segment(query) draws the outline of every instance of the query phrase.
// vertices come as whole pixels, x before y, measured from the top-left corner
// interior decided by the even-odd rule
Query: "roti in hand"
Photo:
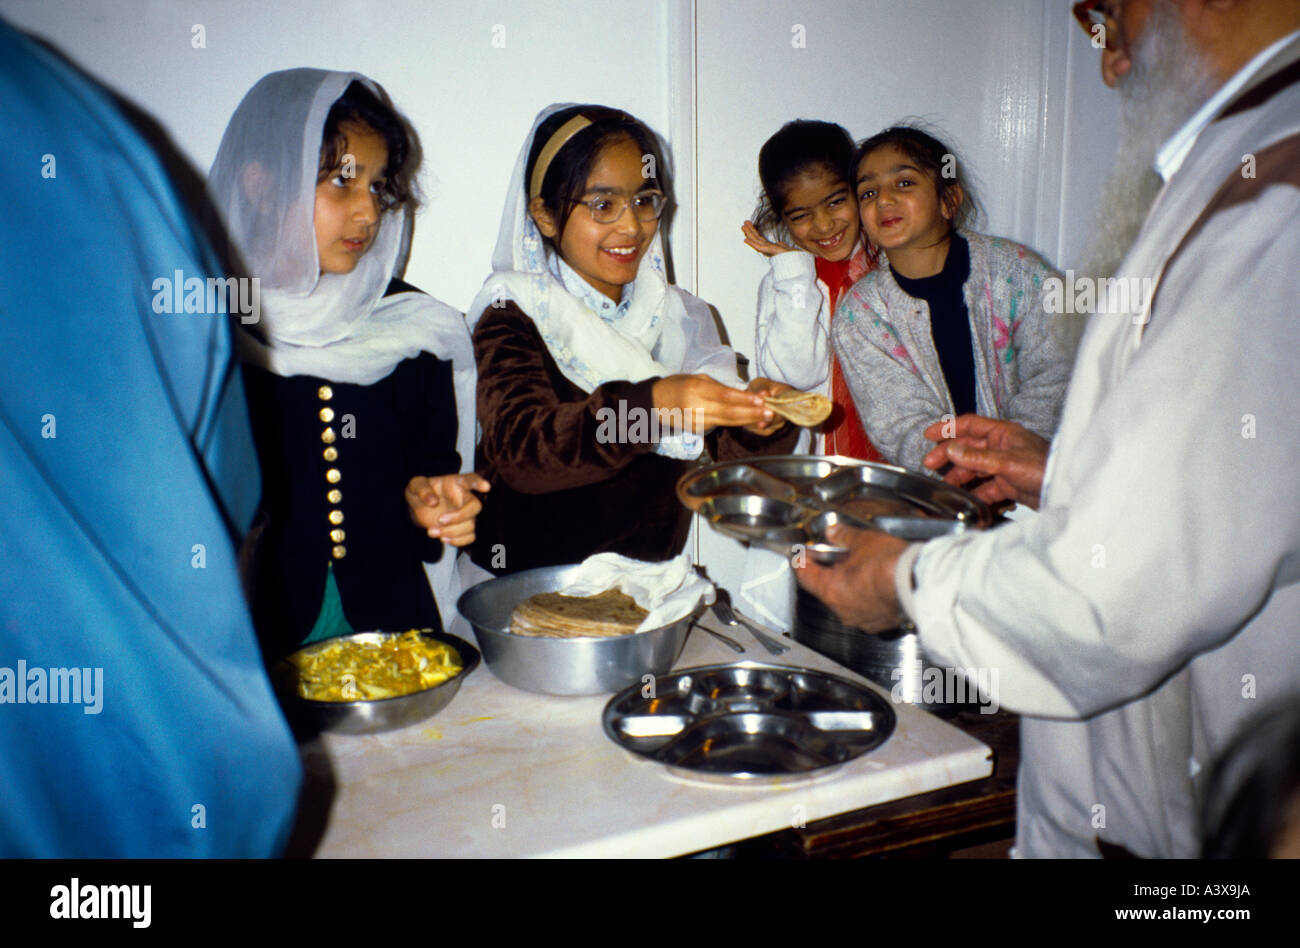
[[[832,401],[824,396],[816,393],[797,391],[787,391],[779,394],[765,397],[765,403],[772,411],[801,427],[815,427],[825,421],[831,414],[833,407]]]

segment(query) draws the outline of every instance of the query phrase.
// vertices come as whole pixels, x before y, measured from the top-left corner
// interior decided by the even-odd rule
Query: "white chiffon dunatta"
[[[638,268],[627,313],[613,322],[604,320],[562,285],[557,261],[528,212],[529,199],[525,178],[528,155],[538,128],[547,117],[571,105],[557,103],[539,113],[523,143],[511,177],[496,248],[492,259],[493,271],[470,306],[468,316],[472,327],[487,309],[511,299],[533,321],[563,376],[587,393],[607,382],[621,380],[636,382],[677,374],[703,373],[728,386],[744,388],[736,368],[735,352],[721,343],[711,312],[703,301],[668,282],[661,235],[657,230]],[[660,453],[679,458],[696,458],[704,446],[700,437],[666,437],[658,447]],[[667,150],[661,146],[661,153],[667,161]]]
[[[293,68],[264,76],[245,96],[228,124],[209,177],[208,188],[246,273],[259,280],[261,308],[257,322],[236,333],[242,359],[280,376],[307,375],[368,386],[391,374],[399,363],[427,351],[452,364],[460,471],[471,471],[474,457],[476,368],[468,328],[461,313],[421,292],[406,292],[383,296],[397,266],[409,210],[404,208],[383,213],[373,244],[349,274],[321,273],[314,229],[315,192],[324,127],[329,110],[353,81],[360,81],[386,101],[382,88],[358,73]],[[455,551],[449,548],[446,555],[426,568],[445,629],[466,628],[454,606],[472,571],[463,580]]]

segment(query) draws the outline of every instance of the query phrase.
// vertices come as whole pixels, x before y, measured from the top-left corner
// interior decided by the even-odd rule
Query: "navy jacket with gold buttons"
[[[411,522],[403,490],[412,477],[455,473],[461,464],[455,448],[457,426],[451,365],[426,352],[399,363],[389,375],[370,385],[343,383],[311,376],[284,377],[247,365],[244,374],[254,437],[262,467],[261,537],[254,555],[252,593],[254,620],[269,658],[290,652],[309,634],[321,610],[328,569],[333,566],[344,614],[356,631],[441,628],[439,614],[422,565],[452,554]]]

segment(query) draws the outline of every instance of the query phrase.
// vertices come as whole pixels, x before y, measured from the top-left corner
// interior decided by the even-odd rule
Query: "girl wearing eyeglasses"
[[[973,212],[960,163],[948,147],[920,128],[898,126],[880,132],[860,145],[854,159],[854,179],[862,224],[869,241],[881,254],[880,266],[849,289],[832,323],[832,341],[869,437],[889,461],[921,472],[923,458],[934,446],[922,433],[934,422],[968,413],[1015,421],[1049,439],[1056,429],[1073,357],[1064,318],[1044,310],[1044,282],[1060,275],[1030,250],[1016,243],[964,229]]]
[[[469,310],[478,366],[479,468],[494,487],[477,522],[474,561],[498,574],[547,565],[579,562],[594,553],[611,552],[655,562],[682,552],[690,517],[675,495],[675,482],[706,447],[719,459],[790,450],[798,433],[766,408],[762,397],[789,387],[760,378],[745,386],[737,374],[735,353],[721,342],[707,304],[668,282],[658,225],[667,202],[664,154],[652,132],[633,116],[602,106],[551,106],[536,118],[515,165],[490,276]]]

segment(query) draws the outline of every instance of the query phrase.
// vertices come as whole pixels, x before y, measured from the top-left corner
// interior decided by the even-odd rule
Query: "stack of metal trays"
[[[894,466],[838,457],[806,456],[776,456],[713,464],[695,469],[678,480],[677,493],[682,503],[702,516],[716,530],[743,541],[790,555],[802,551],[818,562],[831,563],[848,556],[848,550],[827,541],[826,530],[835,523],[866,529],[875,529],[907,540],[924,540],[988,526],[993,521],[989,507],[969,493],[940,480]]]
[[[973,685],[963,687],[959,695],[944,687],[935,694],[925,686],[926,678],[937,674],[944,683],[952,679],[949,670],[933,663],[921,647],[919,637],[914,631],[899,629],[870,634],[844,623],[811,593],[800,587],[796,591],[794,620],[791,637],[890,691],[892,701],[909,703],[942,717],[949,718],[964,710],[975,711],[981,707],[981,697]]]
[[[849,679],[805,669],[748,662],[692,668],[655,680],[652,694],[641,684],[631,686],[609,701],[601,718],[607,736],[631,752],[665,765],[682,776],[725,782],[787,780],[790,776],[811,775],[858,757],[883,744],[895,727],[897,717],[887,701],[873,690]]]

